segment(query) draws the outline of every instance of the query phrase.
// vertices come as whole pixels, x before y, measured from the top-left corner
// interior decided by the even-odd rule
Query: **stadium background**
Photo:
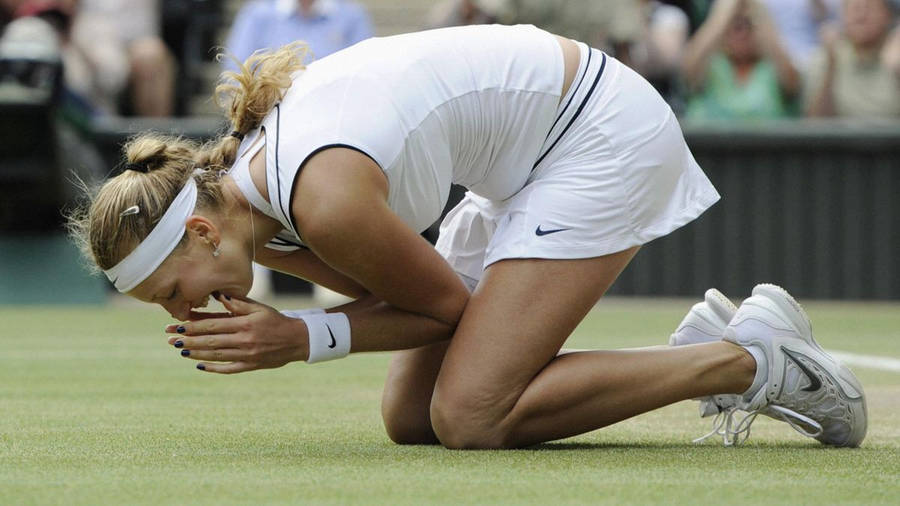
[[[900,249],[900,208],[894,196],[900,188],[900,124],[895,120],[792,119],[702,123],[682,121],[689,145],[724,199],[695,223],[644,248],[613,288],[615,294],[664,295],[695,295],[713,284],[730,293],[746,293],[759,279],[784,284],[802,298],[900,299],[900,261],[894,252]],[[77,136],[78,142],[95,147],[102,160],[102,173],[118,167],[119,147],[128,136],[148,128],[205,139],[224,127],[209,94],[221,67],[213,61],[214,47],[222,44],[242,1],[161,1],[161,32],[179,62],[176,95],[176,117],[101,116],[82,121],[74,134],[57,129],[59,112],[54,101],[10,93],[16,82],[5,78],[0,103],[0,200],[0,302],[96,302],[108,296],[101,279],[85,278],[60,232],[59,208],[74,201],[67,172],[89,162],[73,156],[68,144],[56,137]],[[369,0],[361,2],[369,11],[376,35],[388,35],[426,27],[434,2],[419,0]],[[302,284],[277,275],[275,290],[286,294],[309,289]],[[49,292],[42,288],[62,280],[67,288]]]

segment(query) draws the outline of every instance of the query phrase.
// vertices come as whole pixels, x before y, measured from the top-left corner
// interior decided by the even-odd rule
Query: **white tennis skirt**
[[[526,184],[518,193],[503,201],[489,200],[470,192],[444,217],[436,249],[471,286],[488,266],[500,260],[519,258],[572,259],[596,257],[621,251],[665,235],[695,219],[719,199],[719,195],[689,152],[679,125],[670,108],[649,83],[625,65],[599,51],[581,44],[581,64],[568,93],[561,101],[557,119]]]

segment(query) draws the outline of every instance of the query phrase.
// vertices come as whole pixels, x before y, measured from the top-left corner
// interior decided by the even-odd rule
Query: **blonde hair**
[[[191,140],[154,133],[144,133],[128,141],[123,148],[126,166],[137,170],[127,170],[92,189],[83,184],[87,201],[67,215],[69,233],[86,257],[100,270],[110,269],[131,252],[153,229],[190,177],[195,177],[198,186],[197,209],[218,210],[224,198],[218,175],[234,163],[241,140],[226,132],[202,145]],[[238,62],[238,70],[223,72],[215,89],[214,100],[224,111],[234,131],[242,135],[258,127],[262,121],[291,85],[293,73],[304,68],[303,61],[309,51],[305,44],[296,42],[272,51],[257,51],[243,63]],[[122,214],[134,205],[140,210],[137,214]],[[207,169],[199,175],[194,175],[196,168]]]

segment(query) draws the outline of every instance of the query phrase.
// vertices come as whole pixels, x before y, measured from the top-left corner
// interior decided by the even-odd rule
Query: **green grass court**
[[[584,503],[895,504],[900,496],[900,372],[853,367],[868,392],[870,433],[860,450],[829,449],[792,431],[787,425],[759,417],[746,447],[724,449],[718,442],[692,446],[690,440],[708,431],[709,421],[698,419],[696,402],[685,402],[579,437],[524,450],[461,452],[432,447],[400,447],[388,442],[380,421],[379,401],[388,355],[363,355],[320,365],[291,364],[285,368],[225,377],[201,373],[166,343],[162,328],[171,321],[160,308],[126,307],[0,307],[0,504],[392,504],[559,504]],[[631,347],[663,343],[693,301],[619,298],[602,301],[567,344],[577,348]],[[806,303],[818,340],[828,349],[900,359],[900,304],[826,303]],[[294,300],[276,306],[301,307]]]

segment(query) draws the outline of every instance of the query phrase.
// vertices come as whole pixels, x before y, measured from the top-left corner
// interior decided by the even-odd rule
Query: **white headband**
[[[187,220],[192,214],[196,205],[197,193],[197,186],[192,176],[170,205],[158,223],[146,238],[128,255],[116,265],[104,272],[109,279],[121,293],[125,293],[131,290],[151,275],[176,247],[185,233],[185,225]]]

